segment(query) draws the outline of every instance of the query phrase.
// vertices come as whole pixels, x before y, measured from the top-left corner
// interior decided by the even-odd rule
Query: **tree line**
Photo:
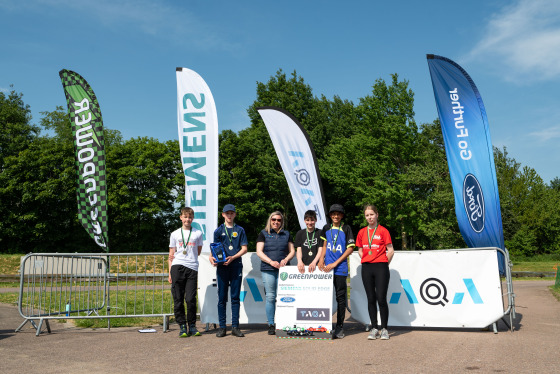
[[[264,228],[268,215],[276,209],[285,213],[287,229],[294,233],[300,228],[288,186],[266,129],[257,111],[260,106],[276,106],[291,112],[307,131],[316,153],[327,207],[334,203],[344,204],[346,211],[345,221],[356,233],[365,223],[361,206],[373,203],[379,208],[380,222],[389,229],[396,250],[427,250],[465,247],[455,216],[454,201],[439,120],[418,126],[414,120],[414,95],[407,82],[394,73],[389,83],[380,78],[373,83],[371,93],[354,103],[336,96],[331,99],[315,96],[310,86],[295,72],[288,75],[280,70],[265,83],[257,82],[255,102],[248,108],[250,125],[238,133],[224,129],[219,135],[219,206],[233,202],[238,208],[237,222],[245,228],[253,251],[258,232]],[[38,125],[32,124],[29,106],[24,103],[23,94],[13,91],[7,94],[0,92],[0,249],[4,253],[51,252],[98,252],[98,248],[77,220],[76,176],[71,126],[65,110],[60,106],[51,112],[43,112]],[[119,131],[105,128],[110,247],[112,252],[167,251],[169,233],[180,224],[178,208],[184,201],[184,181],[177,140],[162,141],[146,137],[124,140]],[[494,153],[506,247],[515,258],[546,254],[560,255],[560,178],[556,178],[546,184],[532,168],[524,166],[508,155],[507,150],[494,148]]]

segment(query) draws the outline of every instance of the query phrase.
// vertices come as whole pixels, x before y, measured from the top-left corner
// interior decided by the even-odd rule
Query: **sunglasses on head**
[[[282,219],[280,218],[281,219],[277,218],[271,218],[271,221],[274,222],[282,222]]]

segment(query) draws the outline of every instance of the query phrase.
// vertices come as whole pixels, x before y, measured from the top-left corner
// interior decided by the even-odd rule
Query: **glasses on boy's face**
[[[271,222],[282,222],[282,219],[280,218],[271,218]]]

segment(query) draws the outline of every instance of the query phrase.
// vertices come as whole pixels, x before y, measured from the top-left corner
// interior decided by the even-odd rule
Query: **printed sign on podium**
[[[284,338],[327,339],[331,338],[330,332],[332,325],[333,272],[325,273],[317,269],[311,274],[305,266],[305,273],[300,274],[296,266],[285,266],[280,269],[278,282],[276,312],[275,317],[276,321],[277,337]]]

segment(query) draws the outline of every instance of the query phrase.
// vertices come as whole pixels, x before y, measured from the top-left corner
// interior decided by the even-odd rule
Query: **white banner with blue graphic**
[[[301,228],[305,228],[304,213],[308,210],[314,210],[317,214],[317,227],[323,227],[326,223],[323,195],[317,162],[310,139],[300,123],[289,113],[283,109],[272,107],[262,107],[257,109],[265,124],[270,136],[288,184],[298,217]]]
[[[479,249],[445,250],[423,251],[396,251],[390,266],[390,279],[387,297],[389,305],[389,326],[443,327],[452,328],[484,328],[499,320],[504,314],[501,285],[498,269],[497,249],[493,248]],[[370,324],[366,296],[361,276],[361,260],[356,252],[350,255],[351,297],[350,297],[352,317],[363,324]]]
[[[186,68],[176,68],[177,86],[177,107],[180,153],[185,179],[185,204],[193,209],[195,213],[192,225],[203,232],[203,252],[210,252],[210,244],[213,239],[213,233],[217,227],[218,197],[218,124],[216,108],[213,97],[205,81],[195,72]]]
[[[444,57],[432,55],[427,55],[428,62],[437,108],[442,130],[455,201],[455,211],[461,233],[468,247],[496,247],[505,249],[499,197],[492,145],[485,108],[479,91],[468,73],[454,62]],[[505,266],[503,256],[500,252],[500,273],[505,275]]]

